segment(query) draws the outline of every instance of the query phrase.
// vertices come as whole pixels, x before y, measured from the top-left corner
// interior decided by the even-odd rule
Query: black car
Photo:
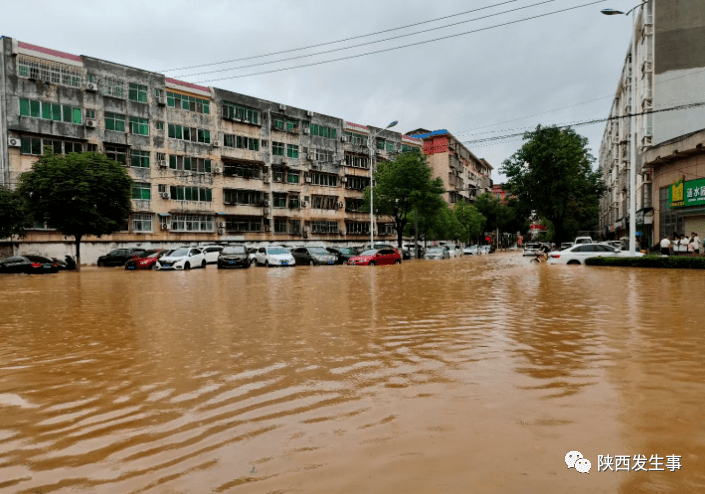
[[[220,253],[217,262],[218,269],[233,268],[249,268],[250,266],[247,249],[243,246],[229,246],[224,248]]]
[[[350,258],[359,254],[359,250],[353,247],[341,247],[337,248],[329,247],[325,249],[332,254],[336,255],[336,264],[347,264],[347,262]]]
[[[291,254],[294,258],[297,266],[304,265],[308,265],[312,266],[317,265],[329,265],[336,264],[336,256],[325,249],[321,247],[301,247],[292,249]]]
[[[34,255],[27,255],[23,256],[16,256],[7,258],[0,262],[0,272],[9,273],[25,273],[29,274],[56,273],[59,269],[57,263],[52,260],[45,257]]]
[[[124,266],[127,261],[136,257],[143,257],[147,251],[144,249],[125,248],[114,250],[105,255],[99,257],[96,264],[100,267],[117,266]]]

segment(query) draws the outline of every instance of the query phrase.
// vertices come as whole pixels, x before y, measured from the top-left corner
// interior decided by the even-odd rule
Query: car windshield
[[[160,256],[161,252],[153,252],[146,257],[149,258],[156,258]]]
[[[240,246],[236,246],[234,247],[227,247],[222,250],[222,254],[226,255],[231,254],[245,254],[245,248]]]
[[[443,249],[438,247],[433,247],[435,248],[429,248],[428,251],[430,253],[442,253]]]
[[[287,254],[289,253],[286,249],[282,248],[269,248],[268,250],[267,248],[267,253],[271,255],[278,255]]]
[[[322,255],[326,255],[330,253],[325,249],[323,248],[310,248],[309,251],[312,254]]]
[[[372,249],[374,250],[367,250],[361,253],[360,256],[372,256],[376,255],[377,251],[377,250]]]
[[[173,251],[170,255],[172,257],[184,257],[188,255],[189,251],[190,250],[185,248],[181,248]]]
[[[351,254],[354,255],[355,254],[355,250],[351,248],[341,248],[339,249],[342,254],[351,255]]]

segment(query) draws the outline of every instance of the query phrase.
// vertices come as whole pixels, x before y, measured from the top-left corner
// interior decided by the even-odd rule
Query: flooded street
[[[132,272],[107,268],[40,276],[0,276],[0,493],[415,493],[642,492],[665,493],[705,492],[705,272],[533,265],[514,252],[441,261],[411,262],[389,267],[307,267],[234,271]],[[680,456],[680,471],[598,471],[598,455]],[[564,456],[575,449],[593,464],[589,475],[567,468]]]

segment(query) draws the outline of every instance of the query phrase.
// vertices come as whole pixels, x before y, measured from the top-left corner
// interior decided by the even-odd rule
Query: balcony
[[[132,207],[133,211],[142,212],[151,212],[151,200],[132,199]]]

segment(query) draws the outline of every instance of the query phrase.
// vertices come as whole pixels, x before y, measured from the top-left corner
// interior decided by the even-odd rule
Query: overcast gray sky
[[[624,16],[603,16],[599,10],[608,7],[626,11],[637,4],[636,0],[609,0],[575,10],[402,49],[298,69],[238,78],[234,76],[338,58],[475,30],[590,3],[596,0],[553,0],[539,6],[527,7],[544,0],[515,0],[493,8],[393,32],[288,54],[180,71],[165,70],[229,60],[343,39],[499,4],[508,0],[383,0],[325,1],[317,0],[204,0],[196,1],[107,0],[28,0],[4,3],[0,34],[73,54],[86,55],[159,72],[185,80],[215,86],[343,118],[357,123],[384,126],[394,119],[400,122],[396,129],[403,132],[418,128],[447,129],[463,140],[513,133],[540,124],[559,124],[607,116],[628,47],[631,19]],[[187,75],[328,50],[468,20],[526,6],[517,11],[438,30],[348,50],[274,64],[209,74]],[[493,180],[503,181],[497,169],[523,142],[518,138],[490,145],[467,145],[476,156],[485,158],[494,166]],[[596,157],[604,127],[603,123],[575,129],[587,138]]]

